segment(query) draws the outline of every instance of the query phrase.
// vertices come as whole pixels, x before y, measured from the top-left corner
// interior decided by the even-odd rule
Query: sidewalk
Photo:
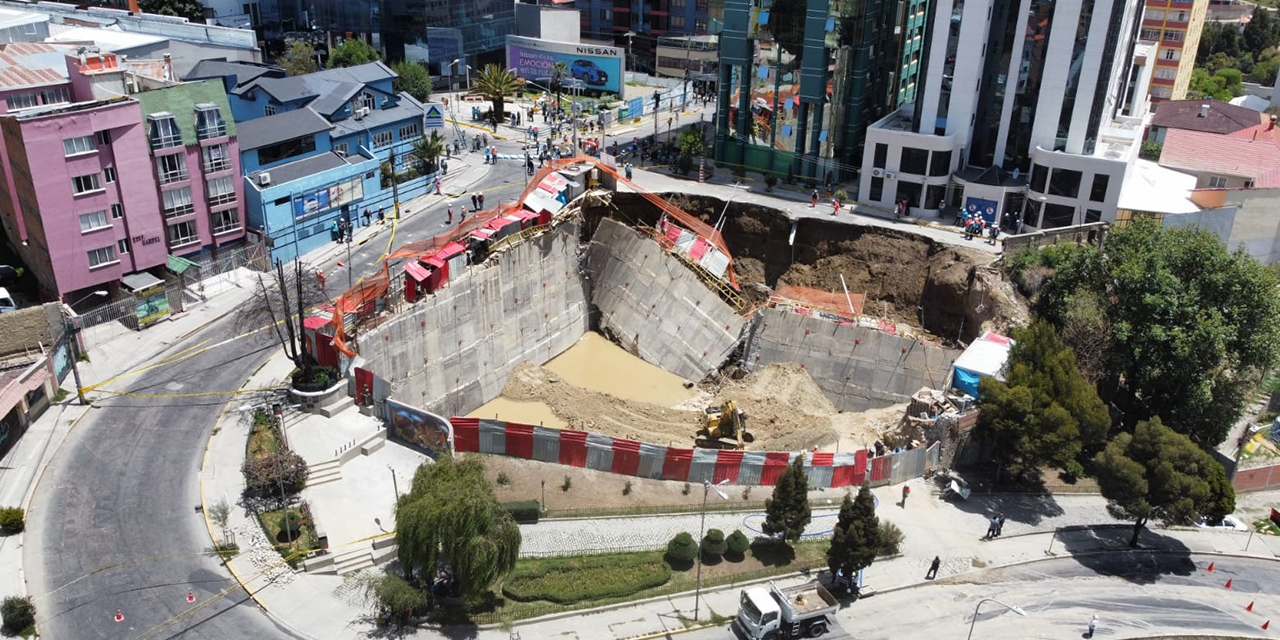
[[[186,312],[139,331],[129,331],[88,349],[88,360],[77,363],[83,384],[89,386],[113,379],[152,359],[173,345],[236,310],[249,295],[253,273],[243,268],[209,279],[218,281],[215,286],[206,286],[207,300],[198,304],[187,304]],[[74,376],[68,375],[61,387],[69,393],[63,402],[53,405],[34,421],[0,462],[0,505],[27,507],[39,479],[71,429],[94,408],[77,404]],[[25,594],[26,586],[22,563],[24,534],[0,537],[0,597]],[[104,389],[123,389],[132,379],[123,379],[117,384],[107,384]],[[86,394],[91,402],[108,394],[91,391]]]

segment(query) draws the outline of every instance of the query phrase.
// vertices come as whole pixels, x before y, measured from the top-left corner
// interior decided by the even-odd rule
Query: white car
[[[1234,516],[1228,515],[1223,518],[1220,522],[1210,523],[1206,518],[1202,518],[1196,522],[1196,526],[1202,528],[1215,529],[1233,531],[1250,531],[1249,527]]]

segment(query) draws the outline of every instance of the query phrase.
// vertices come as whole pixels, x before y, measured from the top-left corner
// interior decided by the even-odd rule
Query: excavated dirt
[[[747,428],[757,438],[747,449],[792,451],[816,447],[829,451],[838,445],[844,451],[865,447],[882,437],[883,431],[896,429],[905,407],[898,406],[861,414],[839,413],[806,371],[797,365],[772,365],[738,380],[730,380],[677,407],[669,407],[623,399],[570,384],[546,368],[523,362],[512,373],[501,395],[508,400],[544,403],[569,428],[670,446],[690,446],[699,427],[703,407],[720,404],[724,399],[733,399],[747,416]]]
[[[840,292],[842,275],[850,293],[865,293],[864,314],[924,329],[945,342],[968,342],[985,330],[1004,332],[1011,326],[1028,321],[1027,303],[992,265],[996,256],[980,251],[947,245],[905,230],[879,228],[808,218],[798,221],[794,245],[788,242],[793,221],[776,210],[746,203],[730,203],[722,231],[733,257],[735,273],[744,296],[751,304],[763,304],[780,283]],[[685,194],[663,194],[675,204],[713,224],[725,205],[716,198]],[[637,194],[618,193],[613,203],[628,215],[627,223],[655,224],[660,213]],[[619,215],[615,209],[602,207],[588,212],[589,221],[592,216]]]

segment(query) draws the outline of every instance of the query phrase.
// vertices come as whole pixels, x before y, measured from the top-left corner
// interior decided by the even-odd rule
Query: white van
[[[1,313],[17,310],[17,305],[5,287],[0,287],[0,313]]]

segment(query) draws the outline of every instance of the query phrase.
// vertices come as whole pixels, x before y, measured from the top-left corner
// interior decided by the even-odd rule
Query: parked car
[[[605,85],[608,81],[608,74],[593,62],[588,60],[579,59],[574,61],[571,67],[571,75],[576,79],[581,80],[587,84],[596,86]]]
[[[0,313],[9,312],[17,309],[17,304],[11,296],[6,288],[0,286]]]
[[[1197,527],[1204,528],[1234,531],[1250,531],[1249,527],[1237,518],[1231,515],[1227,515],[1221,521],[1211,522],[1206,518],[1202,518],[1195,523]]]

